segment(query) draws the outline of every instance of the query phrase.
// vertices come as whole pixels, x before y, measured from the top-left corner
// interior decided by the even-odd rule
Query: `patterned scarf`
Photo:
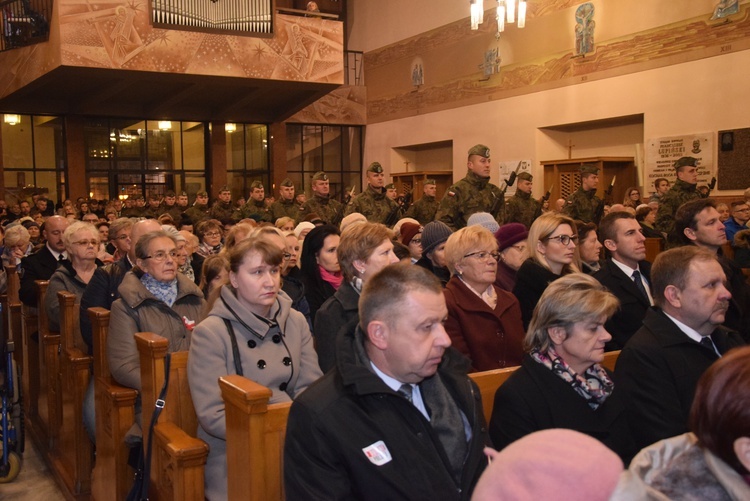
[[[177,299],[177,278],[167,283],[159,281],[147,273],[144,273],[140,279],[145,288],[159,300],[171,307]]]
[[[196,252],[203,257],[208,257],[208,256],[217,254],[221,251],[223,247],[221,243],[216,246],[210,246],[206,243],[202,242],[199,246]]]
[[[548,368],[556,375],[571,385],[574,390],[582,397],[587,400],[588,405],[595,411],[610,396],[614,388],[614,384],[600,364],[593,364],[583,375],[577,374],[555,351],[551,345],[546,352],[542,352],[537,349],[532,350],[530,356],[537,362]]]
[[[195,280],[195,276],[194,271],[192,267],[190,258],[189,257],[184,265],[178,268],[178,271],[182,273],[192,281],[194,282]]]

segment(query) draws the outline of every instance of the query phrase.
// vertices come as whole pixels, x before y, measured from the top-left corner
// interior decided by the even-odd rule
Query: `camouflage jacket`
[[[600,198],[596,196],[596,190],[584,191],[581,186],[576,191],[567,198],[565,205],[562,210],[563,214],[575,220],[579,220],[585,222],[596,222],[594,219],[600,204],[603,203]]]
[[[386,196],[386,191],[383,187],[380,192],[377,191],[368,185],[368,187],[352,201],[346,209],[346,215],[357,212],[363,214],[369,222],[378,223],[385,223],[391,213],[394,209],[398,210],[398,204]]]
[[[498,187],[490,183],[488,178],[482,178],[470,171],[466,177],[449,187],[440,203],[435,219],[443,222],[455,231],[466,226],[469,217],[473,214],[479,212],[490,212],[499,224],[503,223],[505,208],[504,194]]]
[[[161,214],[168,214],[175,222],[179,222],[182,216],[183,210],[179,206],[175,205],[170,207],[163,205],[160,209]]]
[[[313,213],[317,215],[324,221],[329,224],[338,225],[343,215],[343,204],[336,200],[328,197],[324,197],[314,194],[299,209],[299,217],[301,221],[309,214]]]
[[[293,200],[288,200],[280,199],[272,204],[270,208],[271,217],[274,224],[279,218],[286,217],[290,217],[295,221],[295,225],[300,219],[300,206]]]
[[[434,196],[423,195],[422,197],[409,207],[406,213],[406,217],[410,217],[416,219],[421,225],[425,225],[435,219],[435,216],[439,206],[439,203]]]
[[[144,217],[143,214],[145,212],[145,208],[132,207],[130,208],[124,208],[121,213],[121,217],[136,218]]]
[[[259,202],[252,199],[250,199],[243,207],[234,211],[233,219],[238,220],[249,218],[256,220],[258,222],[274,222],[271,215],[266,208],[264,200]]]
[[[212,207],[209,212],[209,218],[215,219],[220,221],[228,219],[234,219],[234,213],[235,211],[231,202],[226,202],[216,201]]]
[[[184,211],[184,215],[190,218],[191,221],[195,224],[201,221],[209,218],[209,213],[210,211],[207,205],[196,204]]]
[[[697,190],[695,184],[690,184],[678,179],[666,193],[662,196],[656,218],[655,228],[661,232],[669,234],[674,227],[674,216],[677,210],[682,204],[695,199],[701,198],[700,194]]]
[[[517,190],[515,194],[507,200],[506,210],[505,223],[521,223],[528,229],[536,218],[540,216],[542,212],[541,207],[541,203],[536,200],[529,194]]]

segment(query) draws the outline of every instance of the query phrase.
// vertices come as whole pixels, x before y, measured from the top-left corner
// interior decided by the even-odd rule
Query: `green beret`
[[[396,187],[394,183],[390,183],[384,186],[388,190],[392,189],[396,189]]]
[[[264,187],[261,181],[256,180],[251,183],[250,188],[251,191],[255,189],[264,189]]]
[[[181,191],[179,195],[180,196],[188,196],[188,193],[185,191]]]
[[[135,198],[134,196],[135,200],[145,200],[144,196],[141,194],[142,195],[137,195]]]
[[[155,194],[151,194],[149,197],[150,200],[159,200],[160,198],[160,196],[158,194],[154,193]]]
[[[476,155],[481,156],[485,158],[490,158],[490,149],[486,146],[481,144],[477,144],[471,148],[468,152],[468,156]]]
[[[367,170],[367,172],[378,173],[383,173],[383,169],[380,163],[378,162],[372,162],[369,166]]]
[[[287,178],[284,179],[280,184],[281,187],[294,187],[294,184],[291,179],[287,177]]]
[[[226,185],[225,185],[220,188],[219,192],[230,191],[231,191],[229,187]]]
[[[437,184],[435,179],[426,179],[423,184],[424,185],[435,185]]]
[[[199,191],[201,192],[197,192],[196,196],[199,197],[208,197],[208,193],[205,191]]]
[[[322,172],[323,171],[318,171],[313,175],[312,180],[313,181],[328,181],[329,179],[326,173]]]
[[[582,164],[580,168],[580,171],[581,175],[587,175],[591,174],[598,175],[598,173],[599,169],[597,165],[593,164]]]
[[[517,174],[517,178],[522,180],[529,181],[533,181],[533,177],[530,173],[526,172],[520,172],[522,173]]]
[[[170,190],[165,193],[166,198],[167,197],[175,197],[176,195],[174,191]]]
[[[693,157],[691,157],[685,156],[687,157],[682,157],[675,161],[674,166],[675,169],[679,169],[682,167],[687,166],[691,166],[696,167],[697,165],[697,159]]]

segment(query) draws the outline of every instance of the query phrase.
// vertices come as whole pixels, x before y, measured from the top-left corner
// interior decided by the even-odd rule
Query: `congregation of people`
[[[236,201],[226,186],[211,205],[207,193],[172,192],[124,200],[65,200],[56,210],[42,195],[9,206],[0,200],[4,265],[19,268],[21,302],[46,310],[51,330],[59,330],[58,289],[75,293],[80,310],[79,348],[92,354],[92,327],[86,310],[97,306],[112,311],[106,351],[113,379],[125,387],[141,390],[140,363],[134,333],[149,331],[168,339],[168,352],[188,351],[188,381],[199,424],[198,436],[211,447],[205,469],[205,497],[211,500],[227,499],[226,419],[218,377],[237,373],[271,389],[270,403],[291,402],[284,452],[284,482],[287,499],[550,499],[569,489],[580,499],[750,499],[750,287],[744,270],[750,268],[750,196],[720,205],[697,186],[697,160],[686,156],[674,162],[677,180],[656,179],[651,197],[630,186],[621,204],[598,198],[599,172],[595,165],[582,165],[578,190],[554,204],[532,197],[533,176],[520,172],[513,196],[490,182],[491,149],[477,144],[467,152],[467,173],[438,200],[435,180],[425,180],[421,197],[414,203],[387,183],[383,167],[375,161],[366,169],[366,189],[347,200],[335,200],[325,171],[311,176],[311,194],[298,193],[290,178],[279,183],[278,198],[268,197],[261,181],[253,181],[247,198]],[[516,368],[495,394],[489,423],[484,418],[479,389],[469,373]],[[93,377],[84,402],[83,419],[91,441],[95,441],[95,395]],[[139,401],[127,442],[137,446],[143,433]],[[35,280],[50,280],[45,304],[37,304]],[[645,239],[656,239],[663,250],[649,263]],[[606,352],[619,351],[614,371],[603,365]]]

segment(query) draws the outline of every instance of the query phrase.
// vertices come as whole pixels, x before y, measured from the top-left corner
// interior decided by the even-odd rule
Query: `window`
[[[269,151],[268,144],[268,126],[260,124],[230,124],[235,126],[234,132],[229,132],[230,127],[227,127],[226,141],[227,151],[227,183],[232,193],[232,199],[236,200],[241,197],[248,198],[250,184],[254,181],[258,180],[262,182],[267,196],[271,196]]]

